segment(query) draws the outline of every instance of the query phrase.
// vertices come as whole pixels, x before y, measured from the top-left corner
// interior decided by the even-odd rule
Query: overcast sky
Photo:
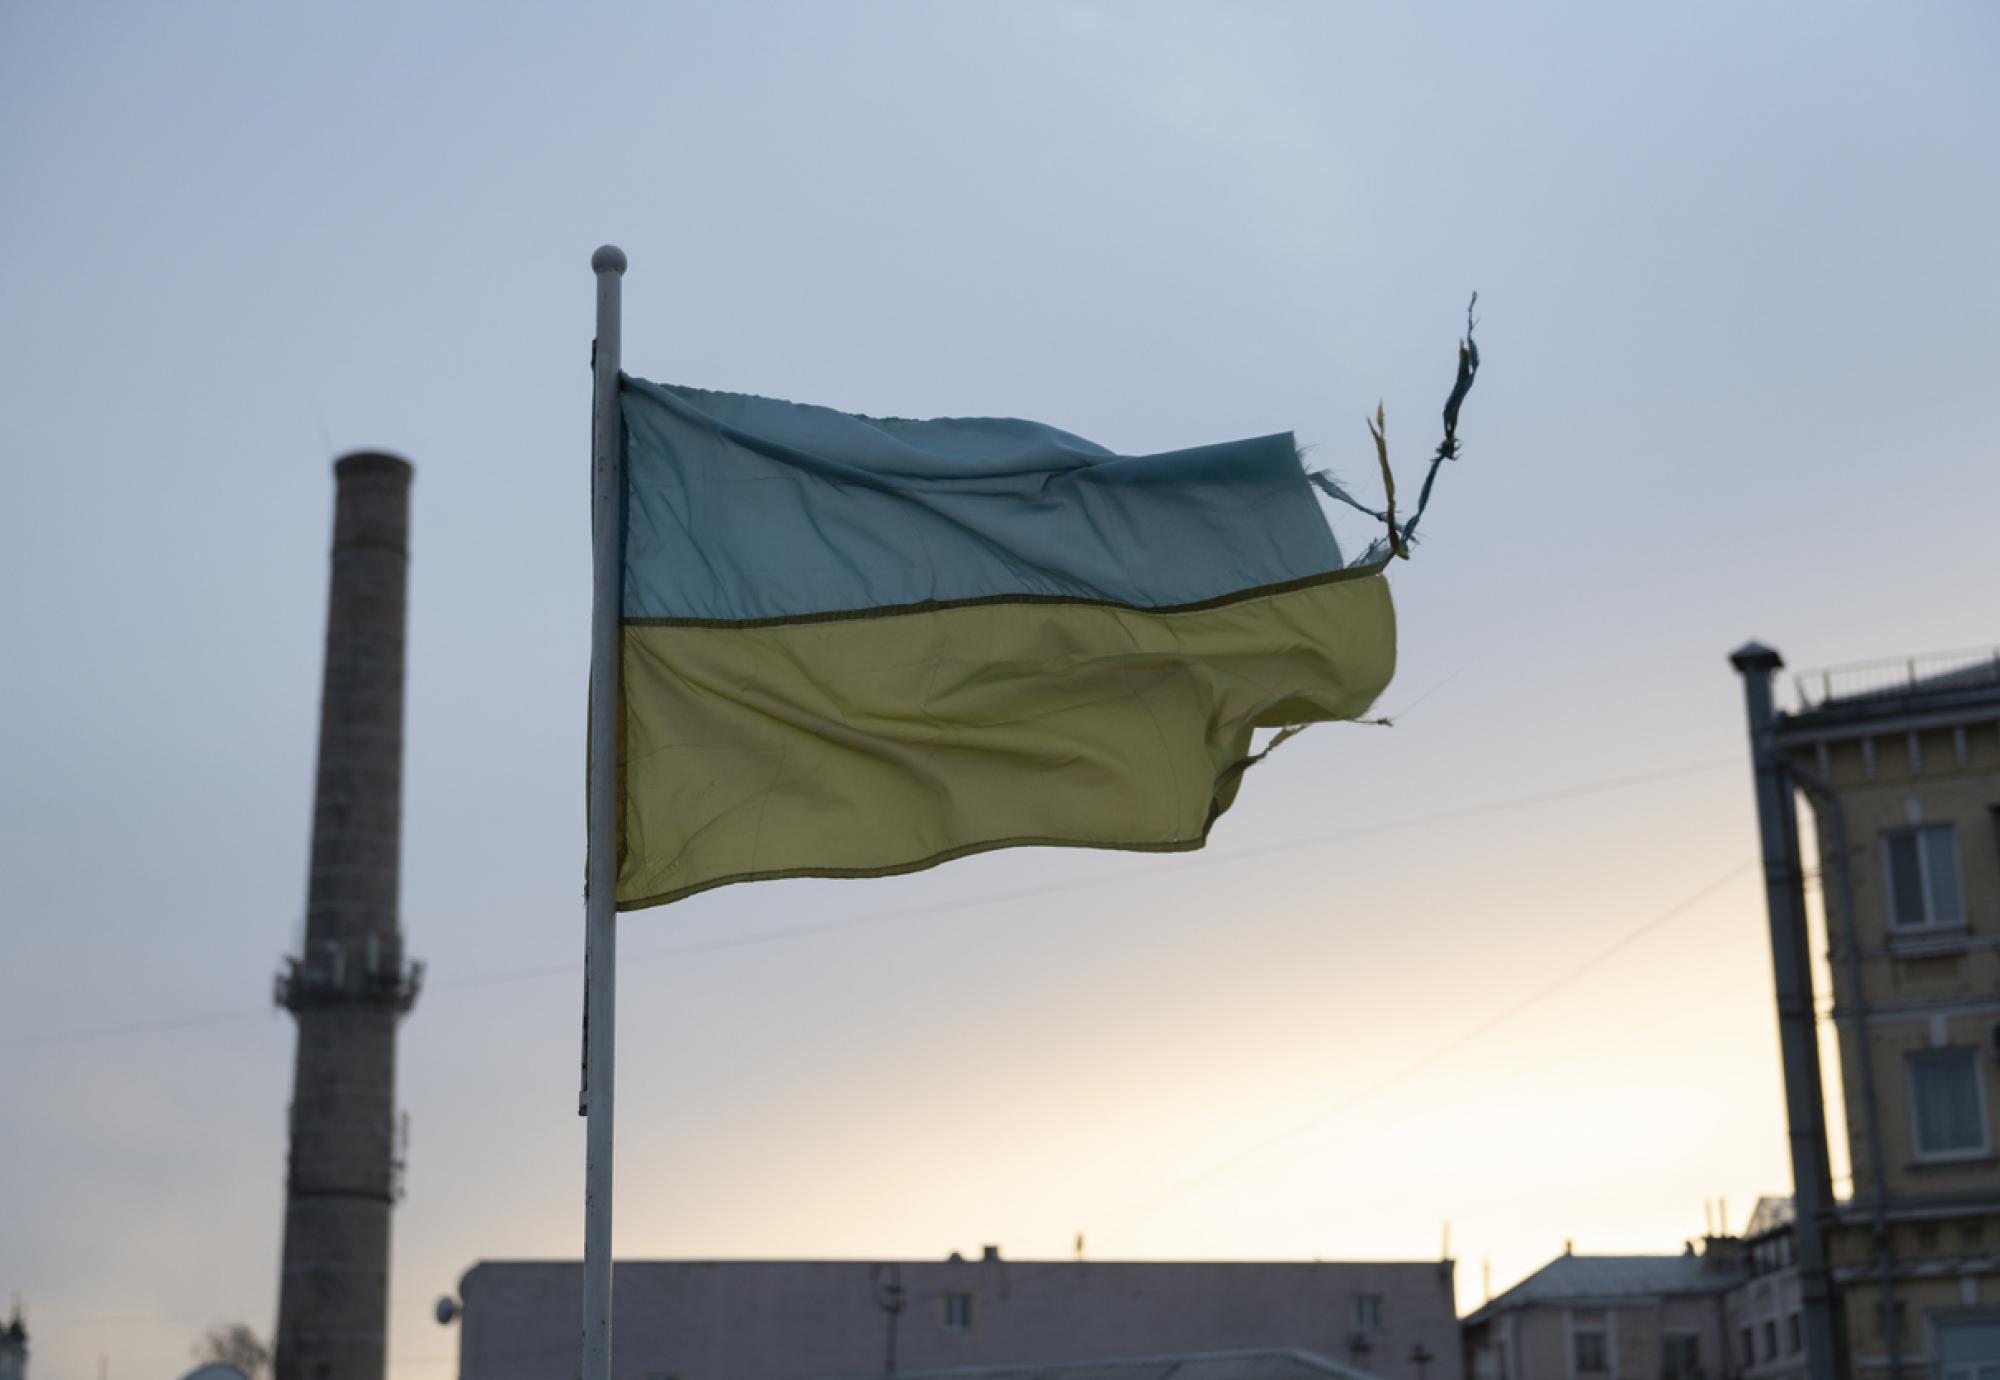
[[[386,446],[415,461],[403,924],[431,979],[401,1041],[409,1193],[395,1220],[393,1376],[449,1380],[457,1341],[427,1311],[479,1259],[580,1254],[583,1128],[577,1117],[591,250],[608,239],[627,249],[625,363],[634,374],[896,415],[1020,414],[1135,453],[1287,429],[1358,484],[1374,465],[1362,418],[1382,399],[1405,466],[1429,449],[1473,288],[1487,361],[1415,560],[1393,573],[1403,639],[1390,728],[1320,727],[1261,766],[1205,853],[1175,859],[1017,850],[895,881],[734,886],[623,924],[618,1250],[627,1256],[939,1256],[992,1242],[1016,1256],[1185,1257],[1433,1257],[1448,1219],[1464,1306],[1561,1251],[1676,1251],[1723,1195],[1733,1224],[1790,1181],[1738,686],[1724,655],[1756,635],[1802,666],[1992,643],[1993,603],[2000,13],[1989,6],[712,5],[14,4],[0,18],[0,1142],[0,1290],[26,1302],[39,1379],[173,1380],[208,1323],[274,1320],[293,1027],[268,996],[302,914],[335,453]],[[1662,921],[1566,985],[1551,984],[1656,918]]]

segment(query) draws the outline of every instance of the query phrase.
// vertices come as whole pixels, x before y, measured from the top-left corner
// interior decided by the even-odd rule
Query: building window
[[[2000,1311],[1981,1309],[1976,1312],[1939,1320],[1935,1335],[1937,1345],[1941,1380],[1988,1380],[2000,1370]]]
[[[1603,1373],[1607,1371],[1605,1331],[1600,1328],[1578,1328],[1573,1333],[1574,1369],[1579,1374]]]
[[[1907,1055],[1916,1152],[1919,1159],[1949,1159],[1983,1156],[1990,1148],[1978,1059],[1974,1049],[1930,1049]]]
[[[1788,1354],[1797,1354],[1803,1349],[1802,1326],[1802,1320],[1800,1312],[1794,1312],[1788,1315],[1787,1323],[1788,1327]]]
[[[1763,1343],[1762,1360],[1768,1362],[1774,1360],[1777,1355],[1777,1328],[1774,1320],[1766,1320],[1762,1326],[1762,1335]]]
[[[1955,826],[1944,824],[1892,831],[1884,835],[1884,849],[1891,927],[1900,930],[1963,925],[1964,921]]]
[[[946,1329],[958,1331],[969,1331],[973,1323],[973,1296],[969,1293],[947,1293],[942,1296],[942,1323]]]
[[[1667,1333],[1662,1336],[1662,1380],[1697,1380],[1700,1374],[1699,1336],[1695,1334]]]
[[[1740,1335],[1741,1347],[1741,1363],[1746,1368],[1755,1364],[1754,1334],[1752,1328],[1746,1326],[1741,1329]]]
[[[1367,1332],[1380,1331],[1383,1325],[1383,1297],[1378,1294],[1359,1294],[1354,1297],[1354,1328],[1359,1331]]]

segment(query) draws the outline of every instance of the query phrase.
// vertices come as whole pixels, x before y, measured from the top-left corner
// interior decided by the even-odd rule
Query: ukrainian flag
[[[1289,434],[1132,458],[1047,426],[1009,419],[885,420],[623,377],[620,386],[625,461],[618,906],[656,905],[730,882],[779,877],[857,877],[909,872],[982,850],[1036,844],[1169,852],[1197,848],[1236,794],[1255,728],[1357,718],[1368,710],[1395,669],[1395,621],[1380,559],[1345,563]]]

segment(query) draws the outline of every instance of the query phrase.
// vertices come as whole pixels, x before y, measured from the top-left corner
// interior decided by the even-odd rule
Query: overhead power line
[[[1692,893],[1638,925],[1558,977],[1382,1079],[1316,1112],[1308,1119],[1233,1153],[1169,1184],[1145,1202],[1118,1215],[1115,1225],[1102,1235],[1091,1232],[1092,1240],[1109,1240],[1126,1235],[1181,1194],[1221,1176],[1271,1150],[1312,1133],[1335,1116],[1414,1077],[1548,999],[1669,922],[1691,912],[1699,903],[1720,891],[1757,865],[1756,857],[1741,862]],[[1038,1277],[1069,1265],[1068,1261],[1050,1261],[1025,1270],[1010,1280],[1010,1287],[1020,1287]],[[943,1289],[915,1301],[915,1307],[926,1307]]]
[[[1277,1147],[1300,1138],[1316,1130],[1337,1115],[1408,1080],[1551,997],[1672,920],[1687,913],[1704,900],[1729,885],[1757,864],[1753,857],[1739,863],[1720,876],[1629,931],[1565,973],[1402,1068],[1319,1111],[1303,1122],[1263,1139],[1162,1189],[1106,1234],[1107,1239],[1127,1233],[1175,1197]]]
[[[1173,860],[1183,867],[1221,866],[1296,851],[1591,796],[1740,765],[1740,758],[1732,756],[1671,768],[1612,776],[1498,801],[1307,834],[1270,843],[1185,855]],[[1157,881],[1164,869],[1157,860],[1143,868],[982,893],[961,898],[649,949],[627,949],[620,957],[621,968],[668,959],[747,948],[859,928],[1043,898],[1057,894],[1136,881]],[[0,1054],[171,1033],[250,1020],[268,1015],[269,1007],[247,1005],[234,1009],[63,1031],[23,1033],[0,1039]],[[568,961],[485,973],[426,984],[431,995],[564,976],[581,976],[581,962]]]

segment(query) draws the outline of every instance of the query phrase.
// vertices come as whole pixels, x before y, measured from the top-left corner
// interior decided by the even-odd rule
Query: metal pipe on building
[[[1845,1372],[1823,1234],[1833,1199],[1813,1003],[1803,870],[1792,786],[1777,740],[1771,677],[1784,663],[1776,651],[1753,642],[1737,650],[1730,659],[1743,681],[1763,858],[1794,1186],[1803,1321],[1809,1380],[1836,1380]]]
[[[1819,808],[1827,810],[1836,867],[1837,896],[1842,918],[1842,939],[1849,990],[1849,1002],[1855,1025],[1872,1180],[1871,1233],[1880,1294],[1890,1380],[1902,1380],[1903,1367],[1894,1275],[1894,1256],[1888,1219],[1888,1198],[1878,1097],[1872,1065],[1868,1006],[1864,988],[1850,852],[1844,806],[1831,784],[1798,767],[1787,768]]]
[[[382,1380],[385,1373],[390,1216],[400,1192],[395,1099],[395,1039],[399,1021],[415,1002],[422,966],[405,962],[398,916],[409,492],[412,467],[400,457],[364,451],[336,462],[336,496],[306,925],[301,951],[277,978],[275,997],[298,1021],[278,1323],[274,1343],[274,1380]]]

